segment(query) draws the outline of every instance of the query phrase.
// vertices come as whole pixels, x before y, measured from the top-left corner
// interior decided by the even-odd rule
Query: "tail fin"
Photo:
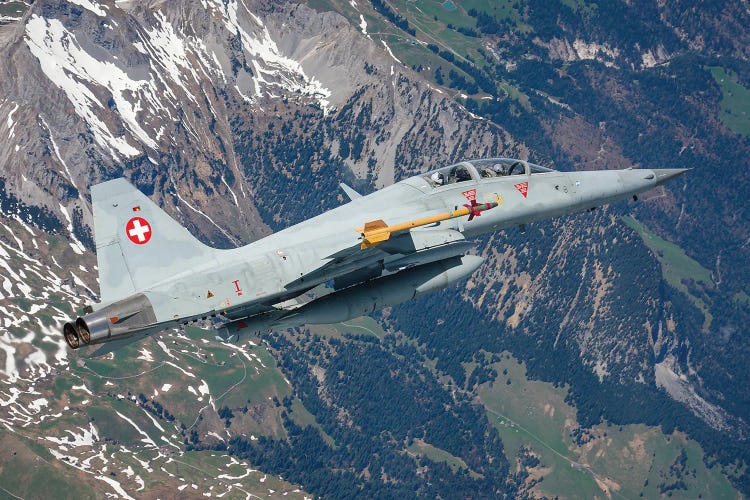
[[[91,187],[95,237],[102,303],[114,301],[131,295],[182,271],[205,263],[214,256],[214,249],[203,244],[141,192],[124,179],[120,178]]]

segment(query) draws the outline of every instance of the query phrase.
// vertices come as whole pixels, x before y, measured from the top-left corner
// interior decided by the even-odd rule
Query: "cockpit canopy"
[[[516,175],[529,175],[539,173],[553,172],[555,170],[522,160],[509,158],[485,158],[481,159],[469,160],[428,172],[422,176],[434,187],[473,180],[479,180],[485,178],[502,177]]]

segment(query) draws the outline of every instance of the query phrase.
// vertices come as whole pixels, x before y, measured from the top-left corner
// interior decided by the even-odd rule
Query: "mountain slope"
[[[508,350],[527,364],[529,376],[569,387],[568,399],[578,408],[574,430],[608,422],[659,425],[670,435],[675,427],[702,443],[708,461],[718,459],[735,483],[746,489],[746,474],[730,465],[747,459],[747,395],[743,391],[747,295],[746,140],[725,127],[719,114],[722,91],[708,67],[729,67],[740,83],[746,81],[742,35],[675,6],[644,9],[617,2],[604,7],[581,2],[549,8],[536,2],[448,10],[436,2],[124,2],[38,2],[0,28],[0,52],[11,64],[0,66],[0,176],[3,314],[0,358],[6,382],[2,419],[13,429],[34,421],[25,408],[42,397],[53,415],[77,392],[75,378],[93,371],[107,378],[80,397],[78,419],[50,424],[59,436],[95,431],[138,453],[152,453],[136,434],[124,441],[95,422],[133,420],[154,442],[174,450],[229,451],[314,493],[341,497],[353,487],[384,495],[415,489],[429,496],[451,491],[539,493],[526,475],[506,461],[517,457],[474,399],[486,385],[503,379],[494,366],[500,353]],[[157,345],[135,347],[102,363],[76,359],[63,350],[58,326],[96,292],[88,186],[123,174],[206,242],[225,247],[245,243],[343,202],[337,183],[343,180],[366,192],[412,174],[462,158],[497,155],[518,156],[565,168],[695,166],[682,183],[645,195],[640,202],[533,226],[525,236],[510,230],[480,239],[476,250],[489,260],[466,286],[388,311],[379,318],[390,332],[377,341],[347,328],[322,341],[303,331],[266,338],[281,371],[273,369],[263,347],[241,356],[270,380],[247,385],[228,347],[166,334]],[[401,405],[372,405],[367,376],[375,374],[387,382],[377,402],[397,393],[421,419],[400,423]],[[161,432],[149,418],[161,408],[176,419]],[[167,378],[121,380],[125,372],[154,370]],[[174,472],[168,469],[150,476],[132,464],[142,480],[158,482]],[[636,30],[607,22],[614,14],[631,17]],[[64,445],[81,462],[98,450]],[[682,246],[688,256],[663,243],[653,246],[655,233]],[[63,370],[59,386],[35,381]],[[130,495],[139,487],[134,477],[120,483]],[[192,387],[195,395],[177,394],[165,386]],[[718,17],[745,15],[717,5]],[[720,170],[710,167],[723,158],[736,166]],[[103,480],[82,476],[88,486],[103,488]],[[252,492],[266,493],[266,486],[252,482]]]

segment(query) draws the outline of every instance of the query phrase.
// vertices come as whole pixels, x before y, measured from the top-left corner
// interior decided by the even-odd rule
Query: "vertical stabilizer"
[[[95,237],[100,284],[101,302],[110,302],[129,296],[188,269],[203,265],[213,259],[215,250],[203,244],[141,192],[124,179],[120,178],[91,187]]]

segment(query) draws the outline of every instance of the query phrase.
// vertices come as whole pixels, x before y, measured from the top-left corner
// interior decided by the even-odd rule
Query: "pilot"
[[[505,165],[500,163],[495,163],[492,167],[497,176],[503,176],[508,175],[507,170]]]
[[[461,166],[454,168],[450,175],[455,178],[455,182],[462,182],[471,180],[471,177],[468,171],[465,167]]]
[[[440,186],[444,184],[444,177],[442,173],[440,172],[434,172],[431,176],[432,181],[436,186]]]

